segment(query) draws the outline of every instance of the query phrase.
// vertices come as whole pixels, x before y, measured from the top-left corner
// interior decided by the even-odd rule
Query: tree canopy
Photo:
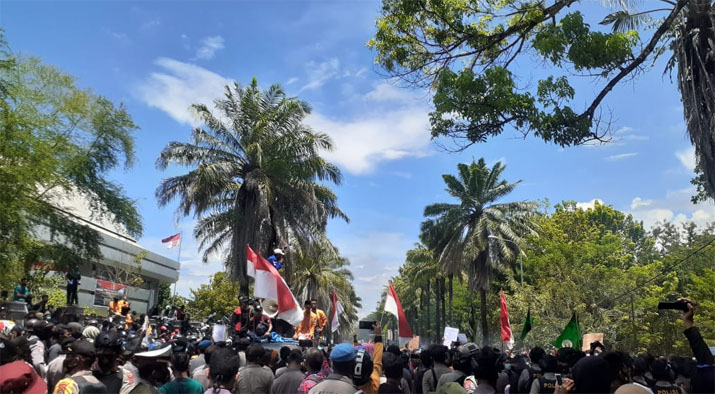
[[[72,269],[82,261],[99,257],[99,235],[94,229],[82,224],[58,202],[63,196],[83,198],[93,213],[93,217],[116,223],[130,235],[139,236],[143,228],[134,201],[125,194],[122,187],[108,178],[109,171],[132,166],[134,158],[133,133],[138,129],[122,104],[115,106],[111,101],[88,90],[81,89],[75,85],[74,78],[36,58],[15,57],[4,43],[0,43],[0,128],[3,136],[0,143],[0,257],[4,264],[0,277],[4,281],[13,281],[29,269],[29,264],[39,261],[51,263],[59,269]]]
[[[601,113],[604,100],[615,87],[651,68],[660,55],[669,54],[666,71],[678,68],[677,85],[681,94],[688,132],[696,151],[699,177],[695,181],[705,196],[715,197],[715,85],[713,16],[715,11],[710,0],[660,0],[647,3],[650,9],[637,10],[632,0],[609,1],[616,9],[600,23],[612,26],[612,32],[585,22],[583,13],[573,8],[579,0],[502,0],[498,1],[464,0],[383,0],[382,15],[376,22],[377,32],[368,45],[376,51],[376,62],[391,76],[413,85],[430,86],[434,91],[434,109],[430,116],[433,137],[446,136],[455,139],[460,149],[484,141],[511,127],[525,136],[531,134],[562,146],[569,146],[592,141],[607,141],[612,127],[611,115]],[[546,74],[533,83],[517,65],[518,61],[534,56],[547,65]],[[573,79],[584,75],[596,81],[598,87],[584,103],[573,86]]]

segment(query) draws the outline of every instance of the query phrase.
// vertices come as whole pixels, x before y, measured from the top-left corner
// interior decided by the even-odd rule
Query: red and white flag
[[[385,304],[384,310],[394,315],[398,321],[398,337],[404,339],[411,339],[413,335],[397,294],[392,282],[390,282]]]
[[[272,264],[268,262],[265,258],[257,254],[247,245],[247,274],[255,279],[254,288],[254,297],[277,301],[278,307],[278,311],[276,318],[282,319],[295,326],[303,320],[303,310],[284,280]]]
[[[514,340],[510,326],[509,317],[506,300],[503,290],[501,292],[501,305],[500,316],[501,334],[501,338],[502,342],[509,342],[510,346],[514,344]]]
[[[181,233],[176,234],[168,237],[161,240],[161,242],[167,244],[167,249],[168,249],[172,248],[180,244],[181,239]]]
[[[332,307],[330,320],[331,324],[331,332],[337,331],[339,327],[339,317],[344,311],[342,306],[338,299],[335,290],[333,293]]]

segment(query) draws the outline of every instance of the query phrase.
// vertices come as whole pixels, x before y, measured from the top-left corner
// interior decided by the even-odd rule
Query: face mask
[[[511,368],[511,364],[505,364],[504,367],[505,370],[510,370]]]

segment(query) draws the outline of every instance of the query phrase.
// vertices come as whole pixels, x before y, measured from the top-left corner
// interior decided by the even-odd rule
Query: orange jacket
[[[370,377],[370,382],[369,382],[357,388],[362,391],[366,394],[377,394],[379,389],[380,383],[380,377],[382,373],[382,365],[383,345],[381,342],[377,342],[374,344],[373,359],[373,371]]]
[[[313,339],[316,327],[318,323],[318,315],[311,312],[307,318],[304,314],[304,318],[298,325],[295,330],[294,338],[298,338],[302,335],[306,339]]]

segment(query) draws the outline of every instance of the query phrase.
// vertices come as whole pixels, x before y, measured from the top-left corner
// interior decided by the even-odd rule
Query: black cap
[[[95,352],[95,348],[93,344],[85,340],[77,340],[70,344],[67,348],[68,354],[72,354],[79,355],[87,357],[95,357],[96,353]]]
[[[94,346],[97,348],[110,348],[120,350],[122,345],[123,341],[121,337],[118,332],[114,331],[103,331],[95,337],[94,342]]]

